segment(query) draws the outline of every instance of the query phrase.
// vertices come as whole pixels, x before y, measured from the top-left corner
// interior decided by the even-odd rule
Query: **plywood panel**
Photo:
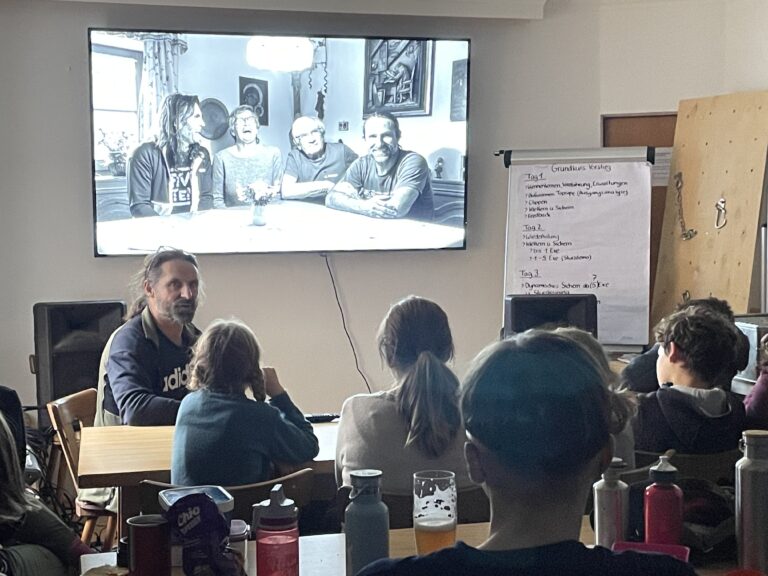
[[[681,101],[678,112],[670,179],[668,189],[652,310],[653,324],[683,299],[685,294],[697,299],[713,295],[728,300],[737,314],[747,312],[758,231],[768,145],[768,92],[750,92]],[[716,228],[716,204],[721,199],[725,200],[727,223],[721,229]],[[687,241],[682,238],[681,209],[685,228],[696,230],[696,235]],[[682,186],[678,194],[675,176],[679,172],[682,176]]]

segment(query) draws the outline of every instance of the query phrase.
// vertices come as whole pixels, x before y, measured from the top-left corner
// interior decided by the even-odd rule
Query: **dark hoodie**
[[[694,396],[669,385],[664,385],[656,391],[638,395],[638,413],[633,423],[636,449],[645,451],[662,452],[671,448],[681,453],[698,454],[712,453],[730,450],[736,448],[742,431],[746,426],[745,408],[741,400],[730,392],[724,392],[726,405],[724,411],[718,415],[707,413],[702,407],[702,403]]]

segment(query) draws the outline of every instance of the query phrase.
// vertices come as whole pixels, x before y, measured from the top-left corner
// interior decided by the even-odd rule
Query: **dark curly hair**
[[[664,318],[656,327],[656,339],[665,349],[673,342],[681,354],[687,369],[704,382],[713,384],[718,375],[726,368],[732,368],[737,364],[741,341],[739,331],[726,315],[698,306],[683,309]]]

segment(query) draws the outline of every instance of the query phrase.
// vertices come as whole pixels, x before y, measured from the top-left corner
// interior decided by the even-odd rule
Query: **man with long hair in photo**
[[[139,146],[133,153],[128,161],[127,185],[131,216],[138,217],[152,216],[211,209],[213,202],[210,154],[200,143],[201,132],[205,125],[198,96],[175,93],[167,96],[161,106],[159,131],[154,139]]]

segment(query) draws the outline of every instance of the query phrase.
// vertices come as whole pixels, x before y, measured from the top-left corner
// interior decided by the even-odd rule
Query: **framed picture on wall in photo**
[[[268,82],[265,80],[239,76],[239,99],[240,105],[248,105],[252,107],[258,116],[260,126],[269,126],[269,101]]]
[[[398,116],[414,116],[431,115],[432,84],[434,49],[432,41],[411,39],[366,39],[365,58],[366,68],[364,76],[364,115],[369,115],[377,111],[386,111]]]

